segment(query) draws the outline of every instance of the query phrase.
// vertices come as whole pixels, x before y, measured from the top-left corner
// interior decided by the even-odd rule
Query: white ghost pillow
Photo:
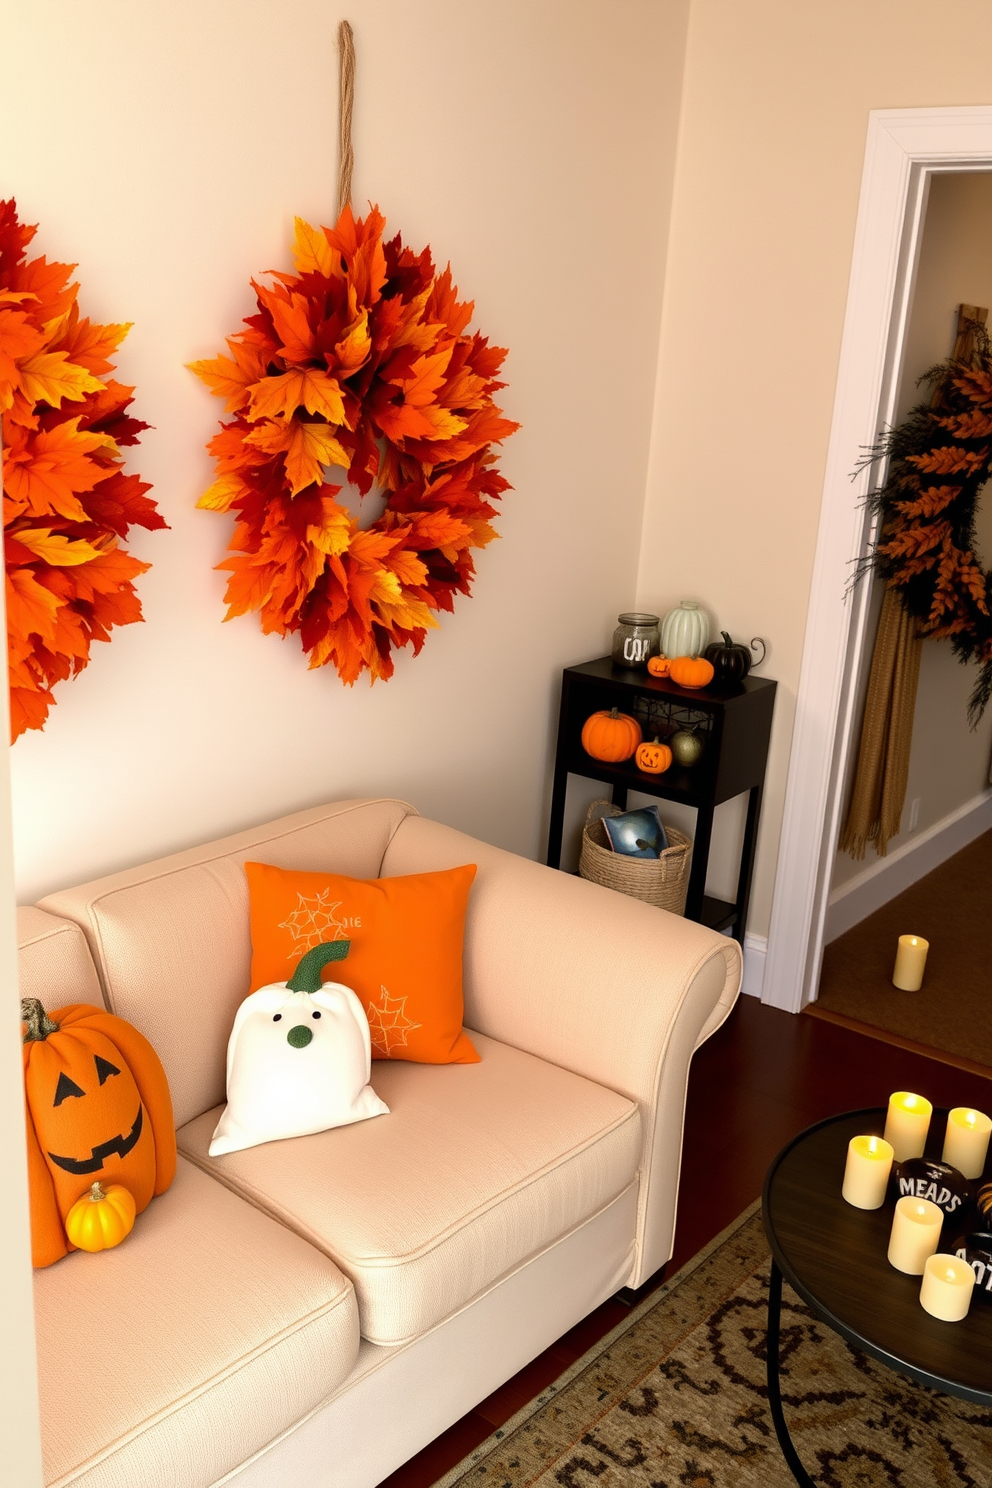
[[[290,981],[266,986],[249,995],[238,1009],[227,1048],[227,1105],[213,1134],[208,1153],[215,1156],[275,1140],[305,1135],[389,1113],[370,1085],[371,1049],[369,1026],[362,1004],[353,991],[340,983],[320,983],[322,966],[348,955],[348,940],[321,944],[303,955]]]

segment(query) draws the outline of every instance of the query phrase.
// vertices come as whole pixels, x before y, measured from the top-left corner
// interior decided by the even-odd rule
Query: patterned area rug
[[[794,1481],[782,1458],[767,1407],[765,1376],[765,1331],[769,1254],[756,1204],[588,1354],[447,1475],[436,1488],[648,1488],[794,1488]],[[992,1412],[921,1387],[854,1350],[823,1324],[785,1287],[782,1316],[782,1386],[787,1420],[800,1457],[815,1480],[827,1488],[988,1488],[992,1482]]]

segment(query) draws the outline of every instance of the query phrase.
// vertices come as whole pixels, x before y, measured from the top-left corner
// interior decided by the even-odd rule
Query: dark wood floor
[[[986,1111],[992,1110],[992,1080],[812,1017],[780,1012],[743,997],[727,1023],[696,1055],[691,1068],[674,1254],[667,1271],[671,1275],[759,1195],[768,1164],[789,1138],[809,1124],[837,1112],[885,1102],[894,1089],[910,1089],[941,1105],[969,1104]],[[391,1476],[382,1488],[427,1488],[567,1368],[629,1313],[625,1304],[612,1298]]]

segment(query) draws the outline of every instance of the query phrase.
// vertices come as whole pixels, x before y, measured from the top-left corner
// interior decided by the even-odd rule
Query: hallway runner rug
[[[769,1257],[757,1202],[579,1361],[439,1481],[435,1488],[738,1488],[796,1488],[773,1433],[765,1383],[765,1327]],[[853,1349],[814,1317],[786,1285],[783,1298],[781,1355],[783,1399],[793,1439],[808,1472],[826,1488],[987,1488],[992,1481],[992,1412],[917,1385]]]
[[[990,997],[990,906],[992,902],[992,830],[984,834],[825,947],[816,1008],[961,1058],[992,1069],[992,1001]],[[930,942],[923,984],[918,992],[900,991],[891,980],[899,934],[918,934]]]

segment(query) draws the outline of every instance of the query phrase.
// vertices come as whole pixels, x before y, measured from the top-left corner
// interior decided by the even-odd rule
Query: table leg
[[[690,864],[690,869],[685,908],[685,917],[697,921],[701,920],[714,812],[712,804],[701,804],[697,809]]]
[[[771,1265],[769,1288],[766,1353],[768,1400],[777,1438],[787,1464],[798,1484],[803,1488],[816,1488],[815,1482],[806,1471],[795,1449],[783,1414],[779,1374],[781,1301],[783,1278],[773,1258]]]
[[[557,764],[554,772],[546,865],[559,869],[561,858],[564,816],[568,781],[568,774],[563,765]]]

